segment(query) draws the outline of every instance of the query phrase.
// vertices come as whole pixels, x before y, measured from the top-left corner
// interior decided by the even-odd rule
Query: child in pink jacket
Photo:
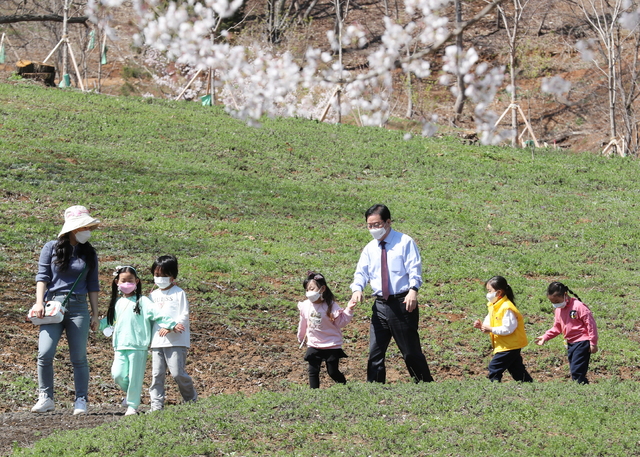
[[[542,345],[547,341],[562,333],[567,343],[567,352],[572,379],[581,384],[589,384],[586,376],[591,355],[597,352],[598,334],[596,324],[591,311],[585,304],[581,302],[578,296],[566,286],[559,282],[553,282],[548,286],[547,295],[555,310],[553,327],[535,340],[536,344]],[[577,298],[569,297],[569,292]]]
[[[325,361],[328,373],[335,382],[345,384],[346,379],[339,369],[339,359],[347,356],[342,349],[343,338],[341,329],[351,321],[355,302],[349,304],[345,310],[339,307],[334,300],[334,296],[329,288],[323,275],[318,273],[308,272],[307,278],[302,282],[306,293],[307,300],[298,303],[300,318],[297,335],[298,341],[302,344],[306,338],[308,348],[305,355],[304,360],[308,362],[309,383],[311,388],[319,388],[320,384],[319,376],[321,364]]]

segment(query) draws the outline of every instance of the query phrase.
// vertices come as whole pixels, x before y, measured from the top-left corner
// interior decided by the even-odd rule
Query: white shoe
[[[121,403],[121,406],[126,408],[128,406],[127,399],[128,398],[124,397]]]
[[[83,415],[87,413],[87,401],[84,397],[80,397],[76,399],[74,408],[73,415]]]
[[[40,392],[38,402],[32,407],[31,412],[38,413],[43,413],[51,411],[55,409],[54,401],[50,398],[48,396],[46,392]]]
[[[127,416],[134,415],[138,414],[138,410],[130,406],[128,406],[127,410],[124,415]]]

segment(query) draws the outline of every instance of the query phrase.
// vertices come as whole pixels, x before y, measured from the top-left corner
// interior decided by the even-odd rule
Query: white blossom
[[[591,62],[594,58],[594,53],[592,49],[593,43],[589,40],[579,40],[576,44],[576,49],[580,52],[581,58],[584,61]]]
[[[543,78],[541,85],[541,90],[544,92],[556,95],[561,95],[570,91],[571,83],[561,77],[556,75],[556,76],[549,78]]]
[[[199,70],[215,70],[215,88],[228,113],[256,126],[262,116],[300,116],[317,119],[326,106],[330,105],[328,120],[337,119],[337,114],[354,114],[362,125],[383,126],[390,118],[394,97],[393,74],[400,70],[423,78],[430,77],[434,56],[416,52],[440,42],[448,33],[450,24],[445,11],[453,0],[405,0],[405,9],[410,18],[405,25],[384,17],[380,45],[368,54],[369,71],[358,75],[347,72],[337,58],[339,48],[362,47],[367,43],[365,29],[356,22],[344,27],[340,41],[333,31],[326,32],[327,44],[322,48],[309,48],[298,62],[290,53],[274,53],[267,44],[232,45],[224,41],[225,31],[213,33],[220,19],[231,16],[242,4],[242,0],[188,0],[179,2],[160,0],[133,0],[133,6],[138,15],[141,29],[139,42],[149,48],[149,58],[158,62],[153,66],[157,71],[156,82],[171,93],[180,90],[180,78],[158,70],[163,65],[168,69],[170,61],[183,77],[189,77]],[[442,83],[449,84],[452,76],[462,75],[467,84],[466,94],[474,106],[476,122],[484,141],[491,143],[509,134],[494,130],[495,115],[487,109],[503,80],[504,68],[492,69],[485,63],[478,63],[478,53],[472,48],[464,50],[448,47],[444,54]],[[107,18],[100,26],[108,31],[109,9],[121,5],[125,0],[88,0],[88,9],[92,19]],[[423,122],[422,135],[431,135],[436,132],[435,119]],[[202,89],[202,82],[196,80],[186,96],[196,98]],[[340,97],[333,96],[340,87]]]

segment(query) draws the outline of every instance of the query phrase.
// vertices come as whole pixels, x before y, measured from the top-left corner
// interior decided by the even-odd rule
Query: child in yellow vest
[[[514,304],[514,293],[504,277],[494,276],[485,283],[487,291],[488,313],[483,322],[476,320],[473,326],[490,335],[494,355],[489,365],[489,380],[500,382],[505,371],[509,371],[514,380],[524,382],[533,382],[532,378],[525,368],[521,354],[521,348],[525,347],[528,343],[524,327],[523,317]]]

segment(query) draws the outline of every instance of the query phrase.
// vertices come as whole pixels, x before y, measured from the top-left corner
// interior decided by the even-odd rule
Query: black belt
[[[407,295],[409,291],[406,291],[399,294],[391,295],[385,300],[382,296],[378,295],[375,295],[376,300],[386,301],[388,300],[395,299],[403,298]]]

